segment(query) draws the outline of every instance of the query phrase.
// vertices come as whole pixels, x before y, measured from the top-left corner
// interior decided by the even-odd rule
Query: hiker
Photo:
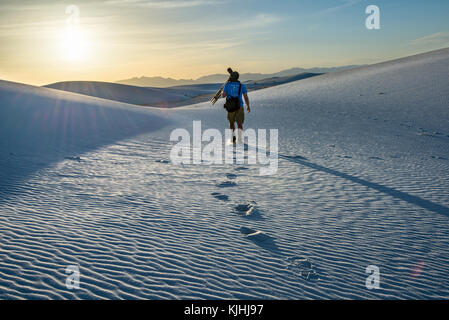
[[[222,97],[226,99],[225,107],[227,111],[227,118],[229,122],[230,129],[232,130],[232,142],[236,144],[235,127],[235,122],[237,122],[238,132],[238,143],[242,142],[242,135],[244,119],[244,108],[242,94],[246,104],[247,113],[251,112],[250,111],[250,105],[246,87],[245,85],[240,83],[239,78],[239,73],[235,71],[231,71],[229,80],[224,87],[222,94]]]

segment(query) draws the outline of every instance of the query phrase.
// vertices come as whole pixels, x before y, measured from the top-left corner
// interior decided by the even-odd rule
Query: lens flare
[[[79,27],[66,27],[63,33],[62,38],[62,44],[61,51],[62,59],[68,61],[82,61],[87,58],[88,50],[88,41],[87,36],[84,30]]]

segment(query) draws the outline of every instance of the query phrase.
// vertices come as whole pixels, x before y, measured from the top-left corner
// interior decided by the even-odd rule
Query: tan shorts
[[[238,126],[242,126],[244,122],[244,111],[243,107],[240,107],[239,110],[238,110],[234,112],[228,112],[227,114],[227,118],[230,123],[231,124],[235,123],[236,121]]]

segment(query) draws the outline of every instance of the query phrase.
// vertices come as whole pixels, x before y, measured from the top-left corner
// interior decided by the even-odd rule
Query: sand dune
[[[103,82],[85,81],[72,81],[68,82],[60,82],[48,85],[45,87],[62,90],[86,95],[111,100],[133,104],[146,106],[163,107],[167,106],[170,103],[185,100],[189,98],[185,91],[177,89],[140,87],[121,84]],[[202,91],[197,90],[191,94],[199,95]]]
[[[2,153],[0,158],[2,166],[0,173],[1,193],[8,193],[11,189],[13,181],[21,181],[37,170],[59,160],[88,151],[127,137],[157,129],[169,122],[162,110],[145,108],[51,89],[37,87],[4,81],[0,81],[0,134],[2,138],[0,142]]]
[[[449,49],[443,50],[374,65],[324,75],[251,92],[252,112],[246,117],[245,128],[279,128],[279,169],[275,176],[258,176],[260,165],[173,165],[170,161],[170,132],[176,128],[192,129],[192,120],[201,120],[204,128],[225,128],[226,122],[221,100],[213,108],[207,103],[172,109],[141,108],[54,90],[0,82],[1,177],[25,173],[20,183],[2,179],[0,198],[0,298],[101,299],[232,299],[448,299],[449,244]],[[65,286],[67,265],[79,266],[81,274],[80,289],[71,290]],[[380,289],[370,290],[365,287],[368,265],[377,265],[381,272]]]

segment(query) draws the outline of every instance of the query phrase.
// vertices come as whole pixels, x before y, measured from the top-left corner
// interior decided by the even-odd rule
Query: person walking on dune
[[[232,139],[233,143],[242,142],[242,137],[243,125],[245,116],[244,111],[243,97],[246,105],[247,112],[250,113],[250,104],[249,99],[247,94],[247,90],[246,86],[239,81],[239,73],[235,71],[231,71],[229,81],[225,85],[223,89],[222,96],[224,98],[226,98],[226,102],[224,106],[227,111],[227,118],[229,122],[230,129],[232,130]],[[238,138],[236,138],[235,133],[235,123],[237,123],[238,131]]]

